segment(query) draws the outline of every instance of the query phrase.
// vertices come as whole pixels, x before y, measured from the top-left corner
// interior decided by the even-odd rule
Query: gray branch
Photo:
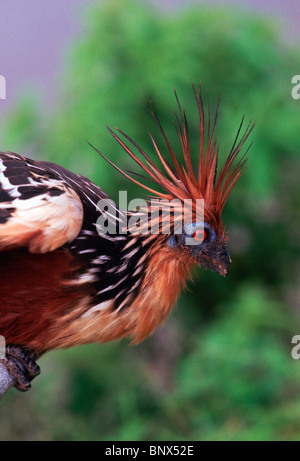
[[[12,387],[15,385],[16,381],[16,379],[10,375],[5,366],[1,362],[0,365],[0,398],[2,398],[5,393]]]

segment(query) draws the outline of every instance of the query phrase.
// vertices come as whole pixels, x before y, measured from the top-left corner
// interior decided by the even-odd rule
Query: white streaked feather
[[[122,259],[127,258],[129,259],[135,255],[140,249],[141,248],[137,247],[133,249],[128,253],[126,253],[123,257],[122,255]]]
[[[82,254],[93,253],[97,251],[96,249],[87,249],[79,251],[79,254]]]
[[[119,282],[113,285],[111,285],[102,290],[98,291],[97,294],[98,295],[102,294],[108,291],[115,289],[117,287],[123,282],[127,279],[127,274],[126,276],[122,278]],[[119,297],[119,292],[118,295]]]
[[[91,316],[100,311],[102,311],[108,309],[112,304],[112,300],[107,300],[92,307],[81,316],[83,318],[87,318]]]
[[[8,178],[4,175],[4,171],[5,171],[7,167],[4,165],[2,161],[0,161],[0,183],[2,187],[2,189],[8,191],[11,196],[15,198],[20,196],[21,195],[19,191],[18,190],[18,186],[13,185],[10,183]]]

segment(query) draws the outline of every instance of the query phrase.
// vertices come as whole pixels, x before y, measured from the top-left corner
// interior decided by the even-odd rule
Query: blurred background
[[[292,336],[300,334],[300,283],[299,242],[300,102],[291,98],[292,76],[300,74],[300,35],[297,23],[300,13],[299,1],[220,1],[202,2],[115,0],[106,1],[54,0],[41,2],[15,0],[2,6],[0,24],[1,35],[0,74],[6,78],[6,100],[0,100],[0,120],[1,150],[22,153],[33,158],[51,160],[91,178],[117,201],[119,190],[128,190],[132,197],[142,195],[87,145],[86,138],[123,169],[134,169],[131,162],[108,133],[106,126],[119,126],[149,152],[153,153],[147,129],[161,142],[155,123],[142,105],[150,99],[173,144],[179,147],[172,121],[176,103],[173,91],[174,86],[188,117],[192,149],[197,154],[199,140],[197,108],[191,84],[200,82],[207,91],[211,108],[215,108],[219,95],[221,100],[217,131],[223,158],[228,154],[243,114],[247,124],[252,117],[256,124],[253,134],[254,143],[249,152],[249,168],[232,193],[223,215],[230,236],[229,247],[233,263],[226,280],[214,273],[199,270],[164,326],[140,345],[131,348],[126,340],[116,344],[94,345],[49,353],[40,360],[42,374],[33,383],[33,389],[24,395],[13,389],[0,402],[0,440],[300,440],[300,362],[291,358]]]

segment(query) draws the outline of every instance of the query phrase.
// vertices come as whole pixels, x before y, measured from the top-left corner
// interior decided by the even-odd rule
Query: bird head
[[[147,218],[142,221],[148,225],[151,219],[155,219],[159,230],[154,236],[150,234],[145,238],[166,246],[176,252],[177,258],[181,256],[187,258],[193,263],[199,264],[204,268],[212,270],[225,277],[230,267],[231,260],[227,246],[227,235],[221,217],[224,206],[235,184],[247,167],[245,156],[252,143],[241,157],[237,159],[254,126],[250,121],[244,133],[240,136],[244,120],[244,116],[240,125],[232,147],[221,170],[218,172],[218,158],[219,146],[215,138],[216,125],[220,100],[218,102],[213,122],[208,107],[208,124],[205,123],[205,114],[201,91],[201,86],[196,90],[193,84],[193,89],[199,113],[199,130],[200,138],[197,170],[192,165],[188,125],[186,115],[182,109],[175,90],[175,96],[179,111],[179,116],[175,115],[175,126],[180,141],[183,157],[183,164],[181,164],[159,120],[152,107],[148,109],[162,133],[166,146],[167,155],[160,151],[150,132],[150,137],[160,164],[159,167],[137,143],[121,130],[117,128],[115,132],[108,128],[113,136],[131,158],[143,169],[147,176],[134,173],[136,175],[161,187],[162,193],[134,178],[128,173],[122,170],[96,149],[104,158],[126,177],[152,194],[147,207],[139,209],[139,215]],[[164,213],[157,213],[155,218],[149,211],[150,204],[168,212],[170,219],[165,225],[162,217]],[[130,147],[123,141],[119,135],[130,143]],[[145,234],[143,224],[140,228],[141,233]],[[134,153],[132,148],[136,149],[139,154]],[[186,204],[189,209],[186,213]],[[150,228],[153,228],[153,221]]]

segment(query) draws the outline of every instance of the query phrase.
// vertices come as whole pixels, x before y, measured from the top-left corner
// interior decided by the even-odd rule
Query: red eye
[[[199,229],[195,231],[193,235],[194,240],[199,241],[197,242],[201,242],[205,240],[207,236],[207,234],[205,230],[203,229]]]

